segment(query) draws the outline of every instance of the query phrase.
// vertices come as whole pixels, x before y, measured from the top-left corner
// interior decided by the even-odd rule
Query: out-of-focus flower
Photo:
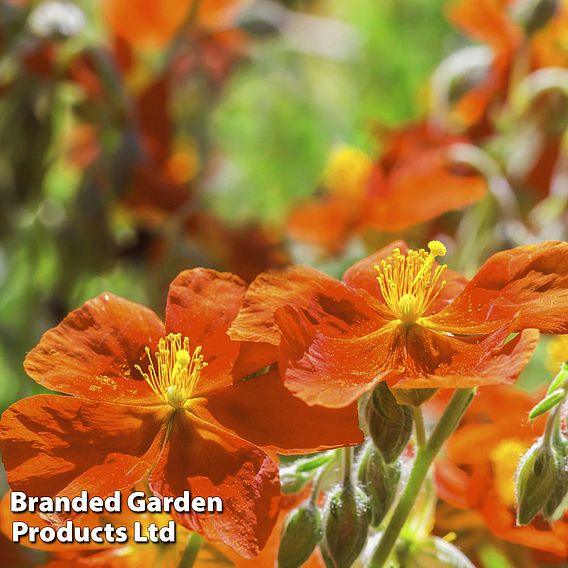
[[[484,75],[473,88],[468,89],[453,105],[451,119],[465,129],[475,127],[485,131],[487,126],[482,123],[489,118],[490,107],[495,103],[504,101],[509,81],[510,70],[514,54],[520,45],[523,38],[522,29],[512,19],[507,11],[508,0],[459,0],[449,5],[448,16],[450,21],[472,38],[488,46],[492,54],[492,59]]]
[[[486,194],[486,184],[483,178],[470,170],[453,162],[448,149],[454,144],[465,142],[465,138],[448,134],[424,123],[417,123],[380,135],[384,148],[379,159],[374,161],[362,151],[349,147],[340,149],[332,155],[322,180],[323,195],[299,206],[293,213],[289,221],[289,233],[295,239],[322,246],[332,252],[338,252],[350,236],[363,233],[369,229],[390,232],[396,232],[433,219],[446,212],[462,208],[481,199]]]
[[[441,517],[438,521],[441,530],[479,532],[489,529],[494,536],[535,550],[549,553],[560,563],[568,557],[568,515],[562,520],[549,525],[538,518],[528,526],[517,527],[515,523],[515,474],[519,460],[545,428],[541,418],[530,424],[528,417],[530,410],[539,399],[519,390],[497,386],[485,389],[478,394],[465,416],[461,426],[448,442],[447,459],[439,461],[436,471],[436,481],[440,497],[455,507],[477,511],[468,515],[469,520],[463,527]]]
[[[171,41],[189,19],[193,18],[195,27],[199,28],[204,35],[221,34],[231,29],[234,25],[235,16],[242,7],[242,0],[167,0],[163,2],[150,4],[144,0],[105,0],[102,4],[102,14],[110,29],[114,34],[133,46],[155,48],[161,48]]]
[[[555,375],[558,371],[562,363],[568,362],[568,335],[558,335],[551,339],[547,347],[547,367],[551,373]]]
[[[241,311],[228,332],[235,339],[268,343],[279,347],[280,369],[286,385],[293,393],[309,404],[337,407],[347,406],[379,382],[387,380],[393,388],[459,388],[513,382],[526,364],[538,340],[538,330],[554,333],[567,330],[566,310],[568,303],[568,243],[550,242],[503,251],[492,256],[470,281],[438,264],[435,259],[446,252],[443,243],[435,241],[429,244],[429,250],[410,251],[404,242],[394,243],[349,268],[340,282],[311,268],[299,266],[260,275],[249,287]],[[518,333],[513,340],[508,340],[511,333]]]
[[[41,385],[72,396],[43,395],[18,401],[4,413],[0,427],[0,439],[8,480],[13,490],[22,490],[31,495],[74,495],[83,488],[93,495],[105,496],[118,489],[126,489],[147,478],[152,491],[158,496],[177,496],[189,489],[193,495],[220,496],[224,503],[221,523],[215,514],[176,513],[176,521],[216,542],[225,542],[243,556],[254,557],[265,544],[276,521],[279,496],[278,470],[269,455],[258,446],[283,453],[301,453],[360,442],[362,437],[352,408],[340,412],[308,407],[285,389],[275,371],[244,381],[239,380],[266,367],[266,352],[259,346],[248,346],[231,340],[226,333],[243,300],[245,284],[234,275],[196,268],[180,274],[169,287],[165,326],[151,310],[110,294],[103,294],[68,315],[58,326],[46,333],[24,361],[27,372]]]

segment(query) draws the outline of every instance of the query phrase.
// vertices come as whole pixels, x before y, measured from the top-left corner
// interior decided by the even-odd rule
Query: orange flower
[[[526,33],[519,22],[515,20],[515,3],[511,0],[458,0],[450,5],[448,13],[449,20],[471,38],[488,46],[491,51],[492,58],[488,71],[478,83],[462,95],[452,109],[452,117],[458,125],[467,128],[474,128],[477,134],[485,134],[492,129],[489,123],[493,120],[490,116],[492,108],[505,102],[511,78],[515,81],[522,77],[511,77],[516,58],[520,60],[524,73],[545,67],[566,67],[568,63],[566,44],[566,22],[568,15],[565,3],[561,3],[556,12],[544,26],[530,34]]]
[[[146,47],[159,48],[171,41],[191,12],[195,0],[166,0],[159,2],[149,2],[145,0],[105,0],[102,4],[103,17],[112,31],[119,37],[133,45]],[[210,33],[219,32],[224,32],[232,22],[241,4],[241,0],[201,0],[198,4],[198,10],[196,18],[198,25],[205,31]]]
[[[510,17],[506,9],[511,0],[459,0],[452,4],[448,12],[449,20],[474,40],[484,43],[491,49],[492,55],[491,65],[484,79],[462,96],[452,111],[454,120],[466,128],[476,126],[484,128],[483,121],[488,119],[487,114],[494,103],[504,101],[506,94],[513,57],[523,38],[522,30]]]
[[[514,477],[517,464],[521,456],[543,432],[544,420],[538,420],[533,424],[529,424],[528,413],[539,399],[521,391],[497,386],[480,391],[465,416],[461,426],[448,442],[448,459],[438,462],[436,470],[436,480],[439,496],[455,507],[476,510],[481,517],[483,523],[496,537],[540,551],[551,553],[559,560],[565,560],[568,556],[568,515],[561,521],[548,525],[537,518],[530,526],[515,527],[515,504]]]
[[[383,135],[384,150],[380,159],[374,162],[363,152],[350,148],[342,149],[332,156],[323,180],[325,194],[298,207],[289,219],[289,232],[293,238],[321,246],[332,252],[339,252],[349,237],[373,229],[389,232],[396,232],[433,219],[449,211],[456,210],[476,202],[486,194],[486,182],[478,175],[472,175],[469,170],[452,163],[449,151],[451,145],[466,141],[463,137],[450,135],[423,123],[417,123]]]
[[[350,404],[380,381],[386,380],[395,388],[459,388],[513,382],[524,367],[537,343],[540,331],[554,333],[568,329],[568,243],[553,242],[521,247],[495,254],[481,268],[471,281],[437,264],[434,259],[445,254],[444,244],[434,241],[429,244],[429,251],[412,251],[402,242],[392,244],[348,269],[341,282],[310,268],[300,266],[261,274],[248,289],[242,310],[230,329],[232,338],[248,341],[265,342],[279,347],[280,369],[287,387],[308,404],[339,408]],[[519,333],[509,341],[511,333]]]
[[[226,543],[244,556],[253,557],[264,545],[276,521],[279,493],[277,466],[261,447],[283,453],[298,453],[360,442],[362,437],[351,409],[339,412],[311,409],[288,393],[274,371],[245,381],[239,381],[267,365],[264,350],[231,341],[226,332],[238,310],[246,288],[241,280],[230,274],[197,268],[180,274],[171,284],[167,302],[165,326],[151,310],[109,294],[103,294],[68,315],[58,326],[47,332],[26,358],[25,369],[39,384],[71,396],[42,395],[18,401],[4,413],[0,426],[0,444],[10,487],[34,495],[77,495],[81,489],[100,496],[131,487],[145,478],[156,496],[177,496],[189,489],[193,495],[222,497],[225,506],[221,517],[213,514],[176,514],[176,520],[186,527],[204,534],[209,541]]]

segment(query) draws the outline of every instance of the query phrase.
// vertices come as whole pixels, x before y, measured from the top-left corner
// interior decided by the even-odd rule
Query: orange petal
[[[204,358],[208,365],[203,371],[197,387],[196,396],[232,383],[230,373],[239,352],[239,343],[232,341],[227,334],[229,326],[237,314],[245,292],[245,283],[235,275],[202,268],[197,268],[180,273],[170,285],[166,310],[166,327],[168,332],[180,333],[189,338],[192,349],[198,345],[202,345]]]
[[[566,315],[568,304],[568,242],[550,241],[539,244],[523,246],[495,254],[484,264],[458,297],[444,310],[430,317],[431,325],[455,333],[483,333],[490,332],[515,318],[514,331],[530,328],[535,328],[545,333],[568,333],[568,319]]]
[[[497,52],[504,50],[512,51],[522,38],[522,32],[509,15],[508,8],[509,1],[505,0],[461,0],[452,4],[448,13],[449,19],[471,37],[481,42],[489,44]]]
[[[363,224],[369,227],[391,232],[396,232],[433,219],[444,213],[462,208],[478,201],[487,193],[487,183],[481,176],[462,171],[450,163],[447,150],[443,148],[421,152],[401,163],[385,178],[384,187],[374,190],[377,195],[367,203]]]
[[[164,409],[109,404],[53,395],[41,395],[21,400],[13,405],[3,414],[0,426],[0,445],[9,483],[13,491],[25,491],[30,496],[80,495],[81,490],[86,490],[93,496],[106,497],[114,491],[131,487],[148,475],[158,458],[166,431],[167,416]]]
[[[277,372],[273,371],[265,375],[250,379],[208,397],[206,407],[209,417],[224,429],[257,445],[272,451],[287,454],[299,454],[361,443],[364,437],[358,427],[358,417],[356,405],[352,405],[343,409],[333,410],[316,406],[309,406],[293,395],[285,388]]]
[[[468,502],[467,495],[469,484],[469,479],[466,473],[451,461],[443,459],[440,459],[435,462],[434,477],[438,496],[445,501],[458,508],[467,508],[469,504]]]
[[[421,338],[416,337],[416,342],[411,348],[407,345],[408,362],[413,358],[417,376],[408,375],[392,387],[399,388],[466,388],[496,384],[510,384],[516,380],[530,359],[538,342],[539,334],[537,330],[525,330],[510,341],[506,341],[511,332],[511,326],[505,326],[489,336],[482,338],[464,338],[444,336],[430,332],[424,332]]]
[[[232,374],[235,380],[247,377],[267,367],[278,359],[278,351],[277,347],[268,343],[240,342],[240,348],[238,357],[233,368]]]
[[[71,312],[59,325],[45,333],[38,344],[27,356],[23,366],[35,381],[49,389],[90,399],[117,402],[131,402],[150,403],[155,401],[155,395],[133,366],[144,358],[144,346],[154,346],[164,333],[163,325],[157,316],[149,309],[111,294],[105,293],[87,302],[81,307]]]
[[[351,405],[365,392],[373,388],[374,384],[397,372],[389,365],[393,355],[393,337],[390,326],[364,336],[331,337],[322,333],[311,324],[304,313],[295,308],[288,306],[277,312],[277,321],[283,333],[283,342],[281,348],[281,367],[286,387],[294,394],[310,405],[317,405],[333,408],[342,408]]]
[[[300,205],[293,211],[288,220],[288,232],[292,239],[320,246],[332,253],[340,252],[348,236],[359,205],[349,200],[331,197],[319,198]]]
[[[186,489],[194,496],[210,497],[217,496],[223,500],[223,513],[204,513],[176,514],[176,520],[191,530],[196,530],[212,542],[221,542],[227,544],[243,556],[250,558],[256,556],[265,544],[275,524],[278,512],[279,493],[278,468],[264,451],[239,438],[184,412],[175,415],[169,438],[159,462],[152,475],[150,483],[152,490],[160,496],[181,496]]]
[[[231,326],[229,333],[232,338],[242,341],[262,342],[278,345],[280,341],[280,332],[274,320],[276,311],[283,306],[290,305],[304,308],[312,320],[344,332],[350,328],[369,327],[371,322],[376,322],[379,317],[374,307],[370,305],[367,299],[350,290],[341,282],[317,270],[303,266],[294,266],[282,270],[268,271],[259,275],[247,290],[241,311]]]
[[[191,6],[191,0],[165,0],[159,3],[149,3],[144,0],[105,0],[102,4],[103,16],[111,31],[129,43],[145,47],[159,48],[169,41],[183,22],[188,13]]]

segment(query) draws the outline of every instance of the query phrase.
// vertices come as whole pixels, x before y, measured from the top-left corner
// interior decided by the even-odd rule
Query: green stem
[[[353,447],[344,447],[343,450],[343,486],[347,487],[351,486],[352,480],[352,474],[353,452]]]
[[[313,483],[312,494],[311,492],[310,503],[313,505],[317,504],[318,497],[325,479],[332,468],[337,462],[338,455],[338,451],[336,450],[333,455],[332,459],[325,464],[320,470],[315,479]]]
[[[424,420],[423,414],[421,408],[412,406],[414,418],[415,430],[416,441],[418,448],[424,447],[426,443],[426,438]]]
[[[203,538],[199,534],[195,533],[191,533],[188,539],[184,553],[181,559],[179,564],[179,568],[190,568],[193,566],[201,548],[203,542]]]
[[[445,441],[454,431],[474,396],[474,389],[460,389],[455,392],[443,415],[425,446],[418,449],[410,475],[404,492],[382,537],[370,563],[369,568],[383,568],[395,546],[401,530],[405,523],[414,505],[430,467]]]
[[[544,435],[543,436],[543,445],[550,447],[552,443],[552,439],[558,422],[560,418],[560,410],[562,406],[562,403],[560,403],[551,411],[547,418]]]

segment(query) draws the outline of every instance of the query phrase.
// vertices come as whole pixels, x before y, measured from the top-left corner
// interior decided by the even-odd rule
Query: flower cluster
[[[307,123],[319,115],[306,100],[314,56],[353,64],[367,48],[329,3],[223,0],[104,0],[92,9],[67,1],[0,0],[0,124],[7,140],[16,116],[26,142],[0,152],[0,190],[9,197],[0,214],[0,284],[8,283],[0,298],[0,352],[1,454],[0,565],[91,568],[178,567],[296,568],[535,567],[564,566],[568,558],[568,228],[567,185],[568,3],[558,0],[451,0],[446,9],[447,20],[473,43],[452,53],[431,73],[425,114],[395,127],[366,119],[365,135],[318,146]],[[11,495],[70,500],[85,492],[102,500],[118,494],[125,502],[134,491],[163,505],[185,495],[219,500],[223,511],[165,510],[98,512],[10,510]],[[24,521],[39,530],[124,528],[150,536],[156,526],[177,526],[175,542],[45,542],[26,535],[15,545],[12,527]],[[305,146],[306,173],[282,166],[278,180],[264,164],[296,147],[295,133]],[[26,377],[4,398],[3,355],[23,365]],[[261,87],[270,81],[273,60],[288,66],[270,95],[290,100],[277,109]],[[261,143],[247,127],[251,90],[264,132]],[[255,140],[254,158],[240,163],[238,149],[241,134]],[[248,187],[247,165],[266,185],[266,195]],[[242,209],[273,200],[268,214],[241,216]],[[272,134],[274,113],[291,128],[282,138]],[[231,186],[247,186],[241,203],[230,202]],[[399,10],[426,9],[405,0]],[[291,199],[298,180],[304,193]]]

